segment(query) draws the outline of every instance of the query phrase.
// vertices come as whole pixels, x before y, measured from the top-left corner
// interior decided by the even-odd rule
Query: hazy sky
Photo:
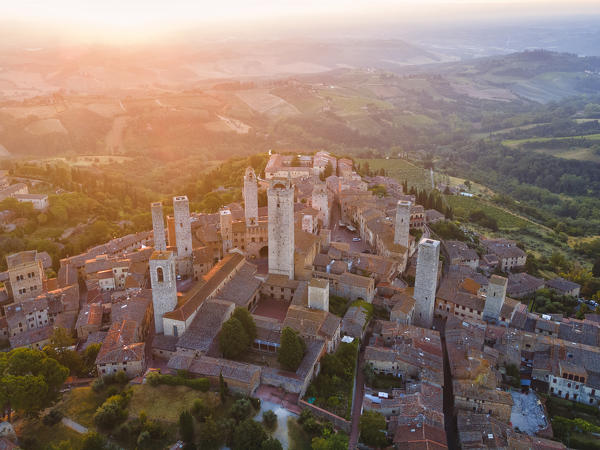
[[[369,25],[380,21],[388,23],[395,21],[407,23],[414,22],[426,23],[445,22],[475,18],[489,18],[534,16],[547,17],[551,15],[600,13],[600,0],[573,0],[569,1],[547,0],[306,0],[297,1],[279,0],[105,0],[7,0],[0,3],[0,17],[27,32],[33,32],[50,27],[59,33],[73,33],[94,40],[143,40],[194,27],[204,27],[207,31],[218,32],[222,27],[223,31],[230,32],[238,27],[255,27],[264,33],[270,26],[277,28],[311,26],[335,26]]]

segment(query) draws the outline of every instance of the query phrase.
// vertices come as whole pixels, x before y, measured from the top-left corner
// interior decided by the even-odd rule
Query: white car
[[[351,240],[354,242],[360,242],[361,240],[361,238],[357,237],[356,237]]]

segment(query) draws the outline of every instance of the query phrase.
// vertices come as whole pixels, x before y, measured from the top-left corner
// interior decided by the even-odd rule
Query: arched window
[[[163,269],[160,267],[158,267],[157,270],[157,281],[161,283],[164,282],[164,278]]]

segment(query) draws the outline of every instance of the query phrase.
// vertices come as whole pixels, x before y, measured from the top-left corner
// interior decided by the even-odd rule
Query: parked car
[[[361,240],[361,238],[357,237],[356,237],[351,240],[354,242],[360,242]]]

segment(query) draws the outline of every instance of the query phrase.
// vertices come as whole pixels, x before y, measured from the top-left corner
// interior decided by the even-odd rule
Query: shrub
[[[127,404],[128,398],[122,395],[116,395],[108,398],[97,410],[94,416],[94,421],[98,427],[106,429],[111,429],[113,428],[127,419],[127,412],[125,408]]]
[[[234,432],[232,450],[260,450],[263,442],[268,438],[261,424],[251,419],[247,419],[243,421],[236,427]]]
[[[280,441],[274,438],[270,437],[263,441],[261,445],[261,450],[281,450],[283,449],[282,445]]]
[[[267,428],[272,429],[277,425],[277,416],[272,410],[268,410],[263,413],[263,422]]]
[[[192,415],[199,421],[203,422],[206,418],[211,413],[211,409],[204,400],[199,398],[194,400],[191,410]]]
[[[96,378],[92,383],[91,387],[94,392],[98,393],[102,391],[104,389],[105,385],[104,378]]]
[[[161,384],[174,386],[179,385],[183,385],[202,392],[207,392],[210,387],[210,381],[206,378],[188,378],[178,375],[175,376],[171,375],[163,375],[155,372],[150,374],[146,377],[148,384],[155,387]]]
[[[43,421],[44,425],[49,426],[53,426],[57,424],[61,421],[63,417],[63,413],[60,411],[56,409],[52,409],[50,412],[43,417]]]
[[[179,429],[182,440],[186,443],[194,443],[194,427],[193,420],[192,416],[189,411],[182,411],[179,418]]]
[[[96,432],[92,431],[88,431],[84,436],[82,448],[86,450],[104,450],[106,447],[106,439],[100,434]]]
[[[247,399],[237,399],[231,407],[230,411],[230,415],[238,422],[240,422],[249,417],[254,411],[251,402]]]

